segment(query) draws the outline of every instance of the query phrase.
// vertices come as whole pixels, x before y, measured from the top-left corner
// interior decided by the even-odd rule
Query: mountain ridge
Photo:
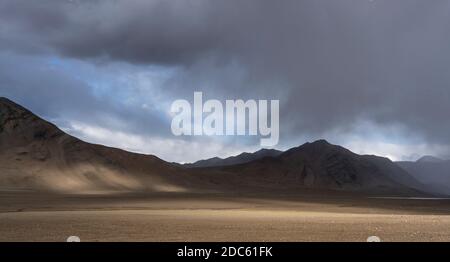
[[[226,166],[245,163],[250,162],[257,159],[265,157],[272,157],[277,156],[283,152],[275,149],[264,149],[264,148],[257,151],[251,153],[249,152],[244,152],[237,155],[225,158],[214,157],[212,158],[197,161],[193,163],[184,164],[183,166],[190,168],[208,167],[219,166]]]
[[[264,150],[253,153],[244,153],[240,155],[255,157],[257,152],[276,154],[275,156],[261,156],[244,163],[215,167],[201,167],[192,169],[166,162],[153,155],[144,155],[104,146],[91,144],[66,134],[56,126],[42,119],[23,107],[3,97],[0,102],[0,188],[29,188],[35,190],[46,190],[67,193],[81,193],[111,191],[154,192],[192,192],[209,191],[220,192],[227,191],[290,190],[294,192],[307,188],[367,192],[392,192],[416,194],[422,186],[404,171],[393,164],[389,159],[373,156],[360,156],[343,147],[330,144],[325,139],[295,147],[283,152]]]

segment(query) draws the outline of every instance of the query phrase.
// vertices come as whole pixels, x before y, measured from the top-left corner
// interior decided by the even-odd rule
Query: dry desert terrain
[[[77,235],[84,241],[366,241],[367,237],[374,235],[380,237],[382,241],[450,241],[450,200],[442,199],[401,199],[377,198],[339,193],[320,193],[284,194],[280,193],[244,195],[216,194],[138,194],[134,193],[78,195],[61,195],[21,191],[4,191],[0,192],[0,241],[65,241],[68,236]]]

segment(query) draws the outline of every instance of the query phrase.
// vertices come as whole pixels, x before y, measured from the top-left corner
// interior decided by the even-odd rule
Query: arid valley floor
[[[353,241],[362,242],[372,235],[380,237],[382,241],[450,241],[450,200],[442,199],[379,199],[343,194],[327,194],[327,198],[317,193],[306,193],[299,195],[286,195],[280,194],[264,195],[140,194],[58,195],[11,191],[1,191],[0,196],[0,241],[52,241],[61,242],[73,235],[79,236],[82,241]]]

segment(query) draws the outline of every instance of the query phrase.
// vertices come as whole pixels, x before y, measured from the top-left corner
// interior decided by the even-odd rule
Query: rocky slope
[[[47,190],[63,192],[83,192],[143,190],[149,191],[176,191],[183,190],[183,180],[176,176],[177,168],[154,156],[129,153],[122,150],[87,143],[64,133],[54,125],[40,118],[24,108],[5,98],[0,98],[0,188]]]

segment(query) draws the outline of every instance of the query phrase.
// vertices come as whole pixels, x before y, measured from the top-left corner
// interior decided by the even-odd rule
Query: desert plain
[[[245,242],[258,241],[342,241],[365,242],[369,236],[377,236],[383,241],[450,241],[450,199],[371,198],[366,196],[344,193],[305,192],[301,194],[290,194],[279,192],[267,194],[200,194],[178,193],[145,194],[127,193],[108,193],[84,195],[67,194],[67,195],[32,192],[2,190],[0,194],[0,241],[39,241],[64,242],[70,236],[74,235],[87,242],[144,241],[241,241]]]

